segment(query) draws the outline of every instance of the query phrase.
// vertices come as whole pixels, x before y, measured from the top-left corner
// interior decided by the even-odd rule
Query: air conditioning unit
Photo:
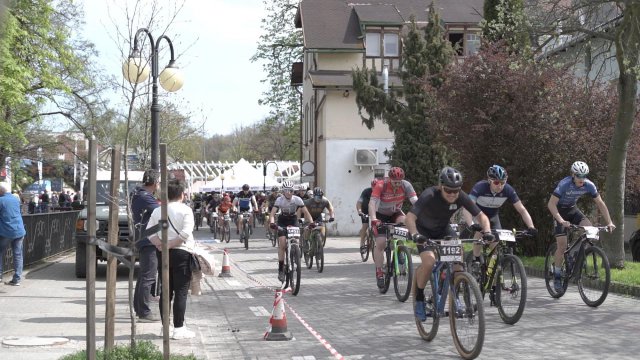
[[[360,167],[365,166],[372,167],[378,165],[378,149],[354,149],[354,165]]]

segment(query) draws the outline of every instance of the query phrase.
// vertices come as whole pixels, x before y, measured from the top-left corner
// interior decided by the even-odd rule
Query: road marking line
[[[250,294],[246,292],[236,292],[239,298],[248,299],[250,299],[254,297]]]
[[[225,279],[225,280],[229,285],[234,286],[241,286],[241,283],[239,281],[231,279]]]
[[[271,316],[271,313],[267,311],[264,307],[260,306],[255,306],[257,307],[249,307],[249,309],[253,312],[255,316]]]

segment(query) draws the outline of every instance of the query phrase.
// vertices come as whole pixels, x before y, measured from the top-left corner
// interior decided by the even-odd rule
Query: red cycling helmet
[[[389,170],[388,175],[391,180],[403,180],[405,176],[404,170],[402,168],[398,167],[393,167]]]

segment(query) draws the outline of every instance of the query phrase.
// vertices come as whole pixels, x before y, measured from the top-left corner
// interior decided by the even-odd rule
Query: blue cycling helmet
[[[502,180],[506,180],[507,178],[507,174],[506,170],[502,167],[498,165],[492,165],[487,171],[487,176],[489,179]]]

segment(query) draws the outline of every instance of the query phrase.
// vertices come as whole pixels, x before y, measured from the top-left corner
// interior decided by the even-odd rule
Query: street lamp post
[[[221,190],[223,197],[224,195],[224,179],[225,181],[224,169],[223,169],[221,175],[220,175],[222,190]]]
[[[263,162],[263,192],[266,192],[266,180],[267,170],[267,166],[272,163],[276,165],[276,171],[274,172],[274,176],[278,177],[281,175],[279,170],[278,165],[275,161],[269,161],[265,162],[267,163]]]
[[[143,63],[138,45],[138,38],[141,33],[145,33],[150,41],[151,51],[150,59],[151,63],[152,89],[151,120],[151,168],[159,170],[159,142],[160,138],[159,119],[160,107],[158,103],[158,77],[162,86],[166,91],[173,92],[179,90],[183,84],[183,78],[175,65],[175,61],[173,45],[170,39],[165,35],[161,35],[155,43],[149,30],[145,28],[139,28],[135,34],[133,48],[128,59],[123,65],[123,76],[131,83],[139,83],[147,80],[149,73],[148,62]],[[159,46],[162,39],[165,39],[169,45],[171,58],[168,64],[160,74],[158,70],[158,60]]]

